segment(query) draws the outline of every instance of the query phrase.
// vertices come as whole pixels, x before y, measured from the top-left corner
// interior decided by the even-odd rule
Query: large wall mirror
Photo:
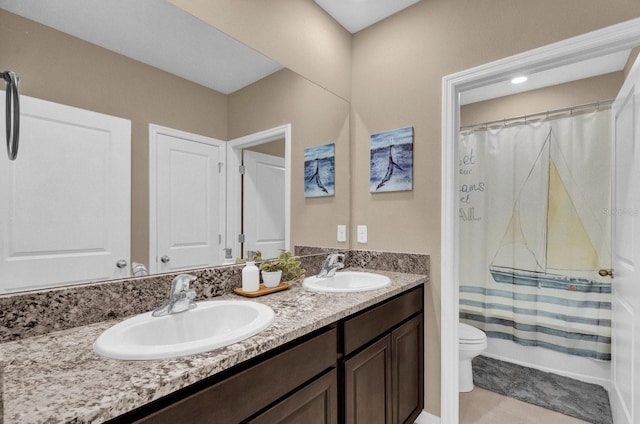
[[[0,68],[18,73],[23,110],[35,112],[23,113],[22,140],[17,160],[10,162],[3,153],[0,159],[0,223],[3,260],[0,264],[0,293],[128,277],[139,263],[151,274],[223,264],[225,248],[232,248],[232,259],[247,255],[237,236],[228,230],[228,222],[251,224],[240,216],[227,216],[227,199],[243,197],[236,186],[229,187],[227,163],[230,143],[288,125],[289,149],[285,148],[286,139],[264,139],[264,146],[248,143],[246,156],[255,163],[267,156],[281,158],[289,167],[288,245],[342,246],[334,240],[336,224],[349,224],[349,102],[163,1],[33,1],[15,2],[0,0]],[[304,198],[304,149],[335,142],[335,196],[320,198]],[[276,164],[268,169],[275,182],[266,187],[277,194],[278,173]],[[124,245],[123,253],[110,252],[111,245]],[[273,215],[285,215],[284,206],[274,208]],[[173,249],[170,253],[162,250],[161,239]],[[111,212],[116,202],[126,214]],[[261,209],[257,218],[267,222]],[[274,237],[270,227],[264,237]]]

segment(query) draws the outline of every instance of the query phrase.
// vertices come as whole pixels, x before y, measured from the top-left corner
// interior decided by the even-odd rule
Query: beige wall
[[[169,0],[172,3],[290,69],[304,76],[344,98],[348,100],[351,93],[351,35],[311,0],[270,0],[266,1],[238,0]]]
[[[291,245],[313,245],[333,247],[346,247],[348,243],[337,243],[336,238],[336,225],[348,223],[350,208],[349,175],[349,103],[288,69],[284,69],[229,96],[229,135],[231,139],[281,125],[290,123],[292,127],[292,166]],[[304,149],[335,142],[335,159],[336,181],[335,196],[319,198],[304,198]]]
[[[252,151],[269,155],[276,156],[284,158],[286,153],[285,150],[285,140],[281,139],[276,141],[270,142],[247,148],[245,149]]]
[[[597,0],[543,0],[534,2],[521,0],[424,0],[411,7],[354,35],[352,43],[352,104],[351,117],[352,229],[359,224],[368,224],[369,243],[358,247],[432,254],[431,285],[427,291],[426,342],[426,408],[430,412],[439,416],[440,402],[440,357],[439,334],[440,300],[440,200],[441,80],[446,75],[570,37],[640,16],[640,3],[634,0],[619,0],[604,2]],[[369,134],[409,125],[414,125],[414,189],[411,193],[369,194]]]
[[[548,111],[556,109],[606,100],[614,99],[621,87],[624,80],[623,71],[604,75],[522,93],[498,98],[466,105],[461,108],[461,126],[469,125],[508,118],[522,115]]]
[[[132,121],[132,260],[148,263],[148,183],[148,125],[152,123],[224,140],[227,140],[227,96],[199,85],[180,78],[0,9],[0,69],[10,69],[16,71],[20,78],[20,88],[21,94],[124,118]]]

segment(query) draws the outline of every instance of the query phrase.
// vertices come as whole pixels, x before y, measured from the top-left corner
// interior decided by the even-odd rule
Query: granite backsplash
[[[119,319],[145,312],[157,308],[166,300],[172,279],[180,273],[158,275],[11,294],[0,295],[0,343],[16,340],[108,320]],[[307,275],[314,275],[318,273],[327,254],[331,252],[345,253],[345,266],[425,275],[429,276],[429,255],[418,254],[296,246],[295,253],[301,260]],[[198,294],[196,301],[207,300],[230,292],[235,288],[241,286],[241,273],[243,265],[228,265],[188,271],[198,279],[191,285]]]

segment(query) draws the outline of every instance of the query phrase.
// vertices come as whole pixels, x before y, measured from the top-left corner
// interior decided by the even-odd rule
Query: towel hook
[[[15,72],[11,71],[7,71],[3,72],[0,72],[0,77],[6,81],[6,110],[5,114],[6,124],[6,131],[7,153],[10,160],[15,160],[17,156],[19,144],[20,113],[19,98],[19,78]]]

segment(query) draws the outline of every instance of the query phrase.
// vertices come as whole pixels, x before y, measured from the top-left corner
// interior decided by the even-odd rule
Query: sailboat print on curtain
[[[490,272],[495,282],[519,285],[598,293],[611,293],[611,285],[585,276],[601,268],[597,252],[579,215],[558,167],[562,160],[562,154],[553,142],[553,130],[550,130],[533,166],[519,192],[514,205],[512,215],[499,247],[489,267]],[[540,185],[546,188],[544,195],[545,201],[540,202]]]

